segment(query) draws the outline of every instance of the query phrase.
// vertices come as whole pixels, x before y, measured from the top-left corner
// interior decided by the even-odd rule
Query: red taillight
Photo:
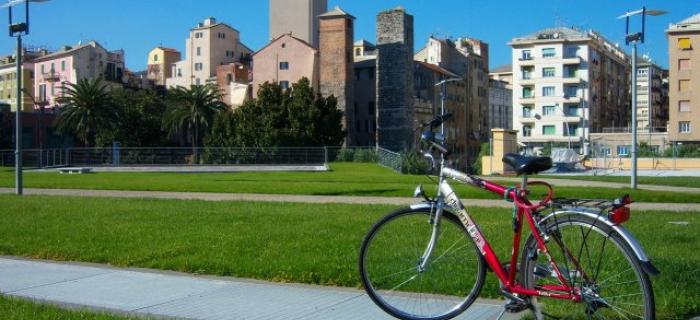
[[[630,216],[630,209],[627,207],[623,206],[615,209],[610,212],[609,211],[608,217],[610,221],[617,225],[621,224],[629,220]]]

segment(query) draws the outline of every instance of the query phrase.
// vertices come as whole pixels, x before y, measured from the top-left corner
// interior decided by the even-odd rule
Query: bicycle
[[[528,157],[512,154],[506,155],[503,160],[522,176],[522,184],[512,187],[507,187],[452,169],[447,165],[448,153],[443,135],[433,131],[449,118],[449,114],[436,117],[421,127],[426,129],[421,136],[422,145],[428,148],[425,154],[434,170],[436,166],[434,152],[440,155],[436,197],[429,198],[420,184],[413,196],[424,198],[423,202],[391,212],[373,226],[363,240],[359,258],[359,269],[363,286],[374,303],[389,314],[400,319],[420,320],[429,319],[451,319],[461,314],[474,303],[484,284],[487,269],[493,272],[500,282],[500,290],[507,302],[499,318],[506,312],[531,311],[536,319],[554,318],[567,319],[655,319],[654,297],[649,275],[659,274],[638,242],[622,225],[630,218],[630,196],[625,196],[612,201],[600,200],[554,199],[552,186],[543,182],[529,182],[527,176],[552,168],[552,159],[545,157]],[[502,264],[493,249],[448,182],[449,178],[496,194],[513,203],[512,227],[513,235],[512,253],[508,264]],[[530,186],[543,186],[547,191],[542,200],[535,203],[528,199]],[[524,223],[528,225],[530,233],[519,253]]]

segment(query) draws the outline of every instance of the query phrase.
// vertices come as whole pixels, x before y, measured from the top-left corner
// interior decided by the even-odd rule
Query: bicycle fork
[[[441,218],[444,208],[444,202],[442,201],[442,197],[439,197],[434,207],[435,213],[431,214],[429,223],[433,225],[431,236],[426,248],[421,258],[418,266],[418,270],[420,273],[425,272],[428,264],[433,253],[440,234],[440,224]]]

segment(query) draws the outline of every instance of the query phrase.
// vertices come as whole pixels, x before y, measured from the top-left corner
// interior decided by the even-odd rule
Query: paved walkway
[[[92,264],[60,263],[0,257],[0,293],[7,295],[52,303],[138,315],[192,319],[256,319],[313,320],[342,319],[355,320],[392,319],[383,312],[361,291],[356,289],[275,283],[218,277],[200,277],[179,273],[137,269],[121,269]],[[469,310],[456,319],[495,319],[502,309],[502,301],[479,299]],[[513,314],[503,319],[516,319]]]
[[[418,199],[401,197],[372,197],[350,196],[327,196],[293,195],[246,194],[218,193],[176,192],[148,191],[123,191],[101,190],[65,189],[31,189],[24,189],[24,193],[28,195],[43,195],[89,197],[139,198],[217,201],[250,201],[273,202],[320,203],[363,204],[384,204],[402,206],[413,204],[420,201]],[[691,211],[700,211],[700,203],[643,203],[632,203],[632,209],[637,210]],[[500,200],[472,199],[461,199],[467,207],[495,207],[510,208],[513,204]],[[14,193],[14,189],[8,188],[0,188],[0,194]]]

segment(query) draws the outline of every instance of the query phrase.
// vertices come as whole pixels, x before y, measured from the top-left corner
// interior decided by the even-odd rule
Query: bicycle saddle
[[[530,157],[509,153],[503,157],[502,161],[507,164],[514,168],[517,175],[528,174],[533,174],[541,172],[550,169],[553,165],[551,157]]]

